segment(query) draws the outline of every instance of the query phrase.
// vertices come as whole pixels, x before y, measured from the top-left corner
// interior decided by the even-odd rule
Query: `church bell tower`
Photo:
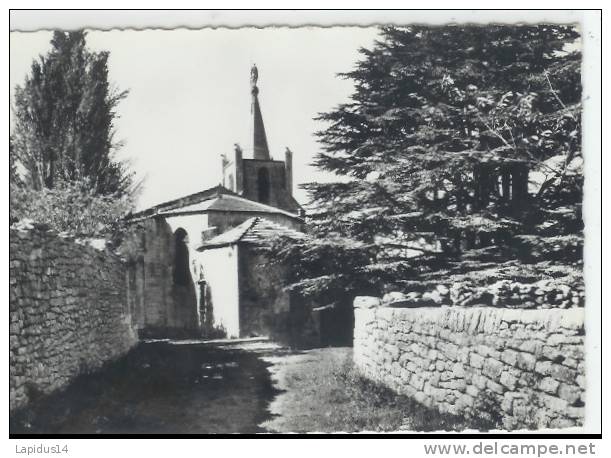
[[[236,144],[232,161],[223,154],[223,185],[245,198],[298,214],[301,208],[292,195],[293,178],[292,165],[292,153],[287,147],[284,156],[284,161],[274,160],[270,153],[259,100],[259,89],[257,85],[259,76],[257,66],[253,65],[250,74],[251,100],[251,118],[253,134],[252,139],[252,158],[245,158],[242,149]]]

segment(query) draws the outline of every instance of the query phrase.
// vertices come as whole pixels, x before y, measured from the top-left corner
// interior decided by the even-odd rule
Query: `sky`
[[[129,96],[118,105],[119,118],[116,122],[116,138],[125,142],[116,158],[129,160],[138,177],[146,180],[136,208],[142,209],[158,203],[217,185],[221,180],[220,154],[232,154],[234,144],[239,142],[247,158],[252,156],[252,132],[250,108],[250,69],[254,62],[258,68],[259,97],[272,158],[283,160],[285,147],[293,150],[295,197],[303,204],[308,196],[296,186],[305,182],[329,180],[330,176],[309,165],[320,147],[313,134],[326,125],[312,119],[319,113],[328,111],[348,100],[353,88],[351,81],[336,77],[337,73],[349,71],[359,59],[358,48],[371,46],[378,35],[378,29],[369,27],[299,28],[273,28],[88,31],[87,42],[91,50],[109,50],[109,78],[120,90],[129,89]],[[15,85],[22,84],[34,58],[49,51],[51,32],[10,32],[10,83],[12,100]]]

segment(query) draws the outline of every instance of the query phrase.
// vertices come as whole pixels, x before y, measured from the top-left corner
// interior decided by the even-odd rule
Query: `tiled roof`
[[[240,240],[242,242],[255,244],[267,241],[272,237],[280,235],[295,239],[301,239],[305,238],[305,233],[291,229],[263,218],[256,218],[255,222],[243,235]]]
[[[256,217],[247,220],[243,223],[203,243],[197,250],[202,251],[206,249],[217,248],[238,243],[262,244],[268,242],[271,237],[280,235],[297,239],[303,239],[305,234],[270,221],[264,218]]]
[[[194,204],[166,211],[159,212],[162,215],[170,215],[218,211],[262,213],[267,213],[282,214],[294,218],[300,218],[296,215],[279,208],[267,205],[235,195],[228,194],[226,195],[220,194],[210,199]]]
[[[162,203],[130,215],[127,219],[142,219],[153,216],[160,213],[160,212],[172,210],[208,200],[218,195],[223,195],[236,194],[230,190],[220,185],[189,195],[168,201]]]
[[[172,216],[177,215],[204,213],[212,211],[246,212],[258,214],[272,213],[275,214],[282,214],[296,219],[300,219],[297,215],[281,209],[250,200],[239,196],[233,192],[221,186],[217,186],[192,195],[166,202],[134,214],[127,218],[130,220],[138,220],[158,215]]]

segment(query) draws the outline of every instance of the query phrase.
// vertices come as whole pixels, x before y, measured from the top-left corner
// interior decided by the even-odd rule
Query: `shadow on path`
[[[34,403],[27,409],[15,413],[10,420],[10,434],[32,433],[55,434],[150,434],[201,434],[266,432],[258,426],[271,418],[268,406],[278,392],[273,386],[267,368],[269,364],[260,358],[261,352],[271,354],[284,351],[272,346],[254,351],[239,345],[208,344],[193,342],[155,342],[141,344],[124,357],[93,374],[78,377],[66,390]]]

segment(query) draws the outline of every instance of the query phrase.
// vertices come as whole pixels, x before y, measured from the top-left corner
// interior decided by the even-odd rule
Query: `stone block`
[[[458,357],[458,355],[459,347],[452,343],[447,343],[445,344],[445,348],[443,349],[445,356],[449,359],[453,361],[457,361]]]
[[[505,349],[502,353],[501,351],[500,359],[505,363],[511,366],[513,366],[517,365],[518,358],[518,354],[516,351],[509,349]]]
[[[479,396],[480,390],[474,385],[467,385],[466,388],[465,392],[471,396],[475,398],[476,398]]]
[[[422,390],[428,397],[432,397],[433,394],[435,390],[428,381],[425,381],[424,385],[423,386],[423,390]]]
[[[462,347],[461,347],[458,353],[458,361],[462,363],[463,364],[468,364],[471,351],[469,347],[466,345]]]
[[[382,299],[382,303],[387,304],[391,304],[395,302],[397,302],[406,301],[407,297],[404,293],[394,291],[396,292],[390,292],[385,294]]]
[[[481,343],[476,346],[475,345],[474,351],[478,353],[479,355],[484,356],[484,357],[489,356],[491,348],[486,345]]]
[[[564,383],[560,383],[558,389],[558,395],[561,399],[566,400],[569,404],[573,405],[573,404],[581,399],[582,391],[578,387]]]
[[[455,363],[452,367],[452,372],[454,377],[457,378],[464,378],[465,376],[465,372],[464,367],[462,363]]]
[[[563,382],[572,383],[574,382],[577,376],[576,370],[567,367],[559,364],[551,364],[550,369],[550,375],[556,379]]]
[[[441,339],[445,341],[449,341],[451,339],[452,333],[450,330],[443,328],[438,331],[438,335]]]
[[[445,403],[444,406],[444,411],[450,414],[451,415],[460,415],[460,412],[456,405],[454,404]]]
[[[529,353],[535,355],[540,354],[543,344],[531,338],[522,342],[519,346],[519,351]]]
[[[478,354],[471,352],[469,362],[470,366],[478,369],[482,368],[484,364],[484,358]]]
[[[568,428],[576,425],[575,421],[572,420],[567,418],[553,418],[549,424],[549,427],[557,429]]]
[[[413,361],[409,361],[405,366],[406,369],[412,373],[419,372],[419,368]]]
[[[392,361],[397,361],[400,355],[400,352],[396,345],[394,345],[390,344],[386,346],[386,351],[388,352],[392,359]]]
[[[502,385],[491,380],[487,380],[486,387],[489,390],[495,393],[499,394],[503,394],[506,390]]]
[[[354,298],[353,305],[356,308],[362,308],[366,309],[378,307],[381,303],[381,299],[377,297],[369,296],[358,296]]]
[[[579,364],[579,361],[573,358],[567,358],[562,361],[562,365],[564,365],[571,368],[577,369]]]
[[[437,372],[435,372],[431,374],[430,375],[429,379],[431,386],[437,387],[439,385],[440,379],[440,374]]]
[[[429,399],[423,392],[419,391],[417,391],[414,396],[414,397],[416,400],[418,402],[422,404],[426,404],[427,400]]]
[[[483,374],[492,379],[495,379],[499,378],[503,370],[503,365],[501,362],[491,358],[487,358],[484,362],[482,370]]]
[[[460,379],[452,379],[445,381],[441,381],[439,384],[440,387],[456,392],[465,392],[467,386],[465,381]]]
[[[544,394],[540,394],[540,399],[544,406],[549,409],[555,412],[562,413],[566,410],[569,405],[567,401],[558,397]]]
[[[423,390],[425,379],[420,376],[416,374],[413,374],[411,378],[409,384],[415,389],[419,391]]]
[[[521,352],[523,353],[518,353],[518,356],[516,366],[521,369],[529,371],[534,371],[535,367],[537,361],[535,356],[531,354]]]
[[[539,382],[538,387],[540,390],[545,392],[549,394],[556,394],[559,386],[559,382],[556,380],[550,377],[545,377]]]
[[[541,347],[540,353],[542,357],[548,360],[553,361],[564,360],[565,356],[564,352],[562,351],[560,347],[555,347],[546,345]]]
[[[584,359],[584,342],[582,341],[576,344],[566,345],[562,345],[561,350],[563,355],[574,359],[580,361]]]
[[[514,398],[511,393],[505,393],[501,402],[501,408],[506,414],[511,415],[513,410],[513,406]]]
[[[517,383],[517,379],[507,371],[504,371],[501,375],[499,380],[500,384],[504,386],[510,390],[514,390],[516,387]]]
[[[551,374],[552,370],[552,363],[553,362],[545,360],[547,361],[538,361],[536,362],[534,371],[539,374],[545,376]]]
[[[475,404],[475,399],[471,396],[465,393],[466,394],[462,394],[457,398],[456,403],[456,407],[460,410],[467,410],[473,408]]]
[[[527,399],[521,395],[514,397],[512,405],[512,415],[518,419],[517,425],[523,425],[525,421],[529,422],[529,423],[533,421],[533,412],[536,407]]]
[[[482,390],[486,389],[488,380],[485,376],[475,374],[472,379],[473,385]]]
[[[585,417],[585,407],[578,407],[570,406],[566,408],[565,414],[566,416],[573,419],[584,419]]]
[[[445,401],[447,397],[447,392],[445,389],[441,388],[437,388],[433,390],[432,397],[437,403],[440,403]]]

